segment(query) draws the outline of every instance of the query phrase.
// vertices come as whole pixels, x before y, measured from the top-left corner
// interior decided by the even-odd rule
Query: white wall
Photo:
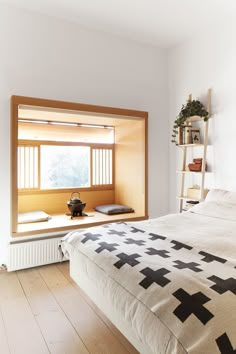
[[[119,107],[149,111],[149,192],[149,213],[152,217],[168,212],[168,187],[166,183],[168,176],[168,127],[167,104],[167,53],[163,50],[122,40],[102,33],[86,30],[76,25],[44,16],[34,14],[23,10],[19,10],[1,5],[0,10],[0,134],[0,159],[1,163],[0,176],[1,215],[0,230],[0,264],[4,259],[4,248],[10,235],[10,161],[11,157],[10,148],[10,95],[20,95]]]
[[[198,37],[180,46],[169,51],[169,88],[170,118],[169,137],[171,134],[172,126],[174,120],[181,108],[181,104],[186,102],[189,93],[193,93],[193,98],[198,98],[205,103],[207,89],[212,87],[212,108],[213,116],[209,123],[210,127],[210,144],[207,162],[213,172],[206,180],[206,187],[211,188],[222,188],[232,190],[236,190],[236,166],[235,162],[236,146],[236,25],[234,19],[226,18],[217,28],[213,28],[207,32],[200,33]],[[171,212],[176,211],[177,203],[175,198],[177,194],[179,179],[175,172],[176,169],[181,169],[179,148],[170,143],[169,180],[169,204]]]

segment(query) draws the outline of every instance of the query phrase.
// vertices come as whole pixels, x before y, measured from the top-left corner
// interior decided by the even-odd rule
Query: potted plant
[[[186,127],[186,120],[190,117],[194,116],[198,116],[202,117],[203,120],[206,121],[209,119],[209,114],[202,103],[198,100],[188,100],[186,104],[182,105],[182,106],[181,110],[176,119],[174,122],[172,134],[172,138],[171,142],[176,143],[174,144],[178,145],[177,138],[178,133],[179,135],[179,130],[181,130],[177,128],[184,128],[185,125]]]

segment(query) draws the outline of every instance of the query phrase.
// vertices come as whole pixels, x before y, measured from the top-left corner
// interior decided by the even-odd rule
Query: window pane
[[[20,189],[37,189],[38,187],[38,147],[36,146],[32,146],[28,145],[30,146],[18,146],[18,177],[17,175],[18,187]]]
[[[42,145],[41,148],[41,189],[62,188],[85,187],[90,187],[90,147],[72,146],[56,146]]]
[[[99,185],[112,184],[112,149],[98,148],[92,148],[92,164],[93,166],[92,185]]]

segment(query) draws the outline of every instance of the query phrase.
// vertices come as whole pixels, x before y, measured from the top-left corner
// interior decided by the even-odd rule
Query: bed
[[[219,190],[209,191],[206,201],[195,206],[190,211],[180,214],[172,214],[159,218],[136,222],[119,222],[72,232],[65,236],[61,243],[63,253],[70,258],[70,272],[72,277],[94,302],[142,354],[187,354],[212,354],[216,353],[229,354],[236,353],[236,193]]]

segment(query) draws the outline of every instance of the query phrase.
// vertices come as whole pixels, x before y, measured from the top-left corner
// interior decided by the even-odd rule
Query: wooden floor
[[[69,275],[69,269],[68,262],[61,263],[9,273],[0,271],[0,354],[39,354],[43,353],[68,354],[119,354],[138,353],[132,346],[87,297],[72,280]]]

